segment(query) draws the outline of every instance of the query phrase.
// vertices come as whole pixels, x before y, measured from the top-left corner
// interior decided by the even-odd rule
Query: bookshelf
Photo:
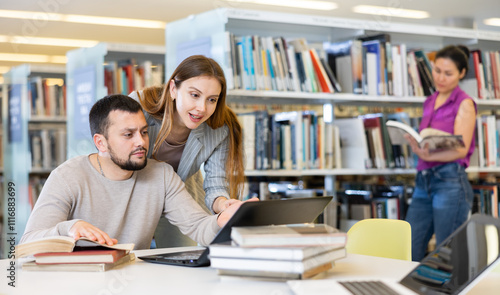
[[[224,69],[228,83],[228,101],[246,104],[319,104],[325,106],[323,116],[335,121],[334,108],[338,105],[404,107],[421,107],[425,96],[412,96],[364,95],[349,93],[317,93],[294,91],[254,90],[238,89],[233,65],[232,44],[228,36],[263,36],[282,37],[287,40],[305,38],[310,45],[325,42],[337,42],[384,33],[390,35],[391,44],[405,44],[407,50],[417,48],[426,51],[436,50],[448,44],[464,44],[472,48],[480,48],[484,50],[498,50],[500,39],[500,33],[480,30],[375,21],[359,20],[318,16],[223,8],[213,10],[169,23],[166,28],[167,55],[166,60],[166,77],[169,77],[179,62],[189,54],[203,54],[211,57],[218,61]],[[246,171],[246,175],[252,177],[288,177],[319,176],[324,178],[326,194],[335,195],[335,184],[336,176],[345,175],[387,175],[416,174],[416,169],[336,169],[273,170],[254,170]],[[498,108],[500,100],[475,98],[479,111],[491,112]],[[500,172],[496,167],[470,167],[467,171],[471,173]]]
[[[105,78],[106,67],[116,62],[125,60],[152,68],[159,64],[158,69],[159,75],[151,70],[148,75],[143,75],[143,84],[130,85],[144,87],[155,83],[162,83],[164,55],[164,47],[129,44],[101,43],[92,48],[82,48],[68,52],[68,62],[66,67],[26,65],[13,68],[6,74],[2,91],[2,130],[0,134],[10,136],[2,136],[2,154],[4,161],[2,199],[3,220],[1,257],[7,257],[9,250],[8,238],[15,237],[16,244],[22,235],[31,210],[47,176],[58,165],[68,158],[81,154],[93,152],[93,145],[88,128],[88,118],[80,113],[89,110],[95,100],[108,94]],[[47,82],[46,78],[56,78],[62,81],[66,79],[66,88],[55,88]],[[58,93],[54,103],[48,104],[43,95]],[[15,206],[9,206],[9,193],[15,195]],[[15,212],[15,221],[8,219],[9,211]],[[119,88],[127,94],[131,88]],[[117,89],[110,89],[110,93],[114,93]],[[84,128],[80,128],[81,124],[85,124]],[[70,119],[67,123],[66,114]],[[36,100],[36,94],[41,94]],[[79,103],[74,102],[79,99]]]
[[[127,88],[119,88],[108,89],[107,73],[110,66],[114,66],[117,71],[122,68],[120,63],[125,63],[133,69],[142,64],[149,64],[149,67],[160,67],[160,78],[147,78],[142,87],[164,82],[162,77],[165,52],[165,47],[149,45],[112,43],[100,43],[90,48],[80,48],[67,52],[66,77],[67,83],[68,119],[67,127],[68,141],[68,159],[76,156],[96,152],[90,133],[88,122],[88,114],[95,101],[109,94],[120,92],[127,95],[134,89],[135,84]],[[114,80],[116,86],[120,81]],[[133,79],[127,75],[127,79]]]
[[[31,210],[30,183],[30,175],[47,174],[54,166],[47,166],[45,171],[35,171],[32,166],[32,152],[29,134],[34,127],[43,130],[47,124],[64,125],[65,121],[64,112],[60,113],[51,112],[47,107],[49,103],[56,104],[53,94],[51,86],[46,84],[43,79],[49,78],[64,79],[64,67],[50,66],[41,66],[25,64],[14,68],[4,75],[2,110],[2,146],[4,166],[3,173],[3,192],[2,257],[6,257],[10,250],[9,239],[13,238],[17,243],[22,235]],[[35,99],[34,88],[38,84],[39,96]],[[38,100],[38,114],[34,110],[37,105],[34,100]],[[40,149],[40,157],[44,156]],[[51,144],[45,143],[46,147]]]

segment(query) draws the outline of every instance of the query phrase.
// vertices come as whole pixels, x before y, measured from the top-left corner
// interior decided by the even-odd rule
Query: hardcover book
[[[327,263],[332,263],[336,260],[346,257],[346,248],[342,248],[319,254],[300,261],[269,259],[256,259],[236,258],[210,257],[211,267],[220,270],[244,271],[265,272],[274,272],[302,274]]]
[[[47,264],[70,263],[113,263],[117,261],[121,258],[127,255],[127,251],[123,250],[119,250],[102,247],[75,247],[72,252],[57,252],[39,253],[34,255],[36,264]]]
[[[333,262],[329,262],[322,265],[316,267],[304,272],[298,273],[289,272],[285,271],[282,272],[278,271],[256,271],[250,270],[228,269],[217,269],[218,276],[237,277],[243,277],[246,279],[256,279],[260,280],[264,279],[273,280],[292,280],[307,279],[324,272],[327,271],[333,267]]]
[[[343,248],[343,246],[333,245],[302,246],[300,247],[293,246],[277,247],[238,247],[237,245],[225,244],[213,244],[209,246],[210,250],[210,257],[233,258],[260,259],[278,259],[285,260],[300,261],[319,254]]]
[[[260,226],[238,227],[232,227],[231,236],[233,242],[242,247],[261,247],[268,246],[272,247],[283,246],[331,245],[340,246],[345,246],[347,235],[330,226],[323,224],[301,224],[297,225],[278,225]]]
[[[404,137],[405,134],[408,134],[416,140],[421,148],[427,145],[428,149],[432,152],[465,147],[462,136],[460,135],[455,135],[433,128],[425,128],[419,133],[408,125],[400,122],[390,120],[386,122],[391,142],[394,145],[409,144]]]
[[[135,253],[130,253],[113,263],[83,263],[61,264],[38,264],[34,261],[25,262],[22,266],[23,271],[53,271],[76,272],[102,272],[106,271],[135,260]]]
[[[81,238],[76,240],[71,237],[63,236],[55,236],[53,237],[48,237],[17,245],[15,250],[16,258],[20,258],[26,256],[34,255],[39,253],[58,252],[72,252],[77,242],[83,246],[87,246],[91,247],[100,246],[112,249],[124,250],[127,253],[135,248],[133,243],[125,244],[116,244],[112,246],[100,244],[87,238]]]

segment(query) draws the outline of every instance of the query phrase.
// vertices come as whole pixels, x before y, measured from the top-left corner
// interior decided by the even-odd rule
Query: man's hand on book
[[[420,147],[418,142],[411,136],[409,134],[405,134],[404,136],[407,141],[408,141],[411,148],[414,153],[421,159],[425,161],[429,161],[430,155],[427,142],[423,148]]]
[[[252,198],[248,200],[243,202],[242,201],[234,200],[234,202],[230,202],[232,203],[222,211],[217,218],[217,223],[221,228],[225,225],[238,209],[241,205],[242,203],[247,202],[255,201],[259,201],[259,199],[257,198]]]
[[[80,220],[73,225],[68,233],[76,240],[82,237],[85,237],[102,244],[112,245],[117,244],[118,240],[110,238],[108,234],[98,228],[87,222]]]

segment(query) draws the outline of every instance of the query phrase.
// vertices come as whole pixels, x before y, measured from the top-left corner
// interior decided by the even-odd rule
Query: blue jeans
[[[428,243],[434,232],[436,236],[436,245],[440,244],[463,223],[467,220],[472,205],[473,193],[472,188],[467,178],[464,167],[454,162],[437,166],[417,172],[416,185],[406,217],[406,221],[410,222],[412,234],[412,260],[419,261],[425,256]]]

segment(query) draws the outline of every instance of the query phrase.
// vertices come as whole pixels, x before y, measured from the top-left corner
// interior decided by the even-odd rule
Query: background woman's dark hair
[[[468,71],[468,60],[470,55],[470,51],[466,46],[460,45],[450,45],[443,48],[436,53],[435,59],[442,58],[448,58],[454,62],[458,69],[460,74],[464,68],[466,75]]]

